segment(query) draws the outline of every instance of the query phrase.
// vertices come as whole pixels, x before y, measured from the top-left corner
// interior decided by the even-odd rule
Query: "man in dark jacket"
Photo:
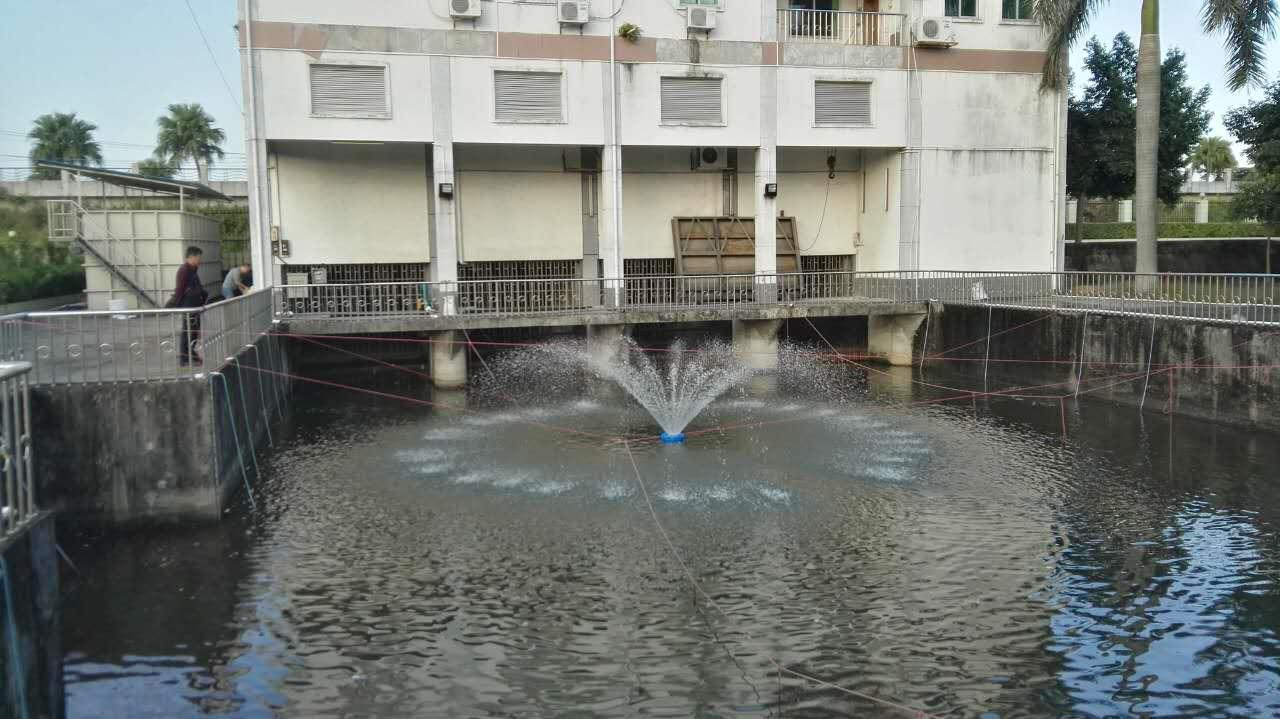
[[[203,306],[207,298],[207,294],[200,280],[198,271],[202,258],[202,251],[199,247],[191,246],[186,249],[185,261],[178,269],[175,282],[175,288],[172,302],[174,307],[183,308],[198,308]],[[197,312],[184,313],[179,352],[179,366],[198,365],[202,364],[202,359],[193,347],[200,337],[200,318]]]

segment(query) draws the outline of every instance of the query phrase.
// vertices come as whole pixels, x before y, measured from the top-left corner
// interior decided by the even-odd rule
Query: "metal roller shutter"
[[[315,115],[329,115],[355,117],[390,117],[387,90],[387,70],[385,66],[375,65],[346,65],[312,64],[310,68],[311,112]]]
[[[723,124],[722,95],[722,78],[661,77],[661,123],[666,124]]]
[[[815,125],[871,125],[871,82],[852,82],[818,81],[815,85]]]
[[[549,72],[495,71],[495,117],[498,121],[519,122],[563,122],[562,93],[562,74]]]

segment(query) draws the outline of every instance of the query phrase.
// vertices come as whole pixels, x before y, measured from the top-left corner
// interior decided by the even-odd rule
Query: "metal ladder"
[[[114,235],[107,227],[93,219],[89,212],[74,200],[52,200],[47,202],[48,222],[48,236],[51,241],[76,242],[135,294],[142,302],[151,307],[159,307],[160,303],[139,282],[145,283],[147,278],[138,276],[141,271],[149,272],[151,284],[159,292],[160,282],[160,270],[158,265],[142,264],[124,241]],[[86,219],[102,237],[90,239],[85,236],[84,227]],[[132,275],[121,266],[122,264],[133,269]]]

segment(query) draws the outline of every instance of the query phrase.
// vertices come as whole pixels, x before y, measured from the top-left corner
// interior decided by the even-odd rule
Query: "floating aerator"
[[[667,444],[675,444],[684,443],[686,438],[685,434],[683,432],[675,433],[662,432],[660,435],[661,442]]]

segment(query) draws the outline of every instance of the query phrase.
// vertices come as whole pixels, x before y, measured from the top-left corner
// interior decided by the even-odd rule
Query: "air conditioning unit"
[[[687,27],[689,30],[710,31],[716,28],[716,12],[713,7],[703,6],[691,6],[686,9],[687,17]]]
[[[561,0],[557,2],[559,21],[562,24],[584,25],[589,21],[590,5],[590,0]]]
[[[457,18],[469,18],[473,19],[481,17],[481,0],[449,0],[450,16]]]
[[[926,47],[950,47],[957,44],[957,38],[950,19],[945,17],[934,17],[921,17],[917,24],[915,34],[915,42],[917,46]]]
[[[723,171],[729,169],[729,152],[727,148],[710,147],[694,148],[691,157],[691,166],[694,171]]]

